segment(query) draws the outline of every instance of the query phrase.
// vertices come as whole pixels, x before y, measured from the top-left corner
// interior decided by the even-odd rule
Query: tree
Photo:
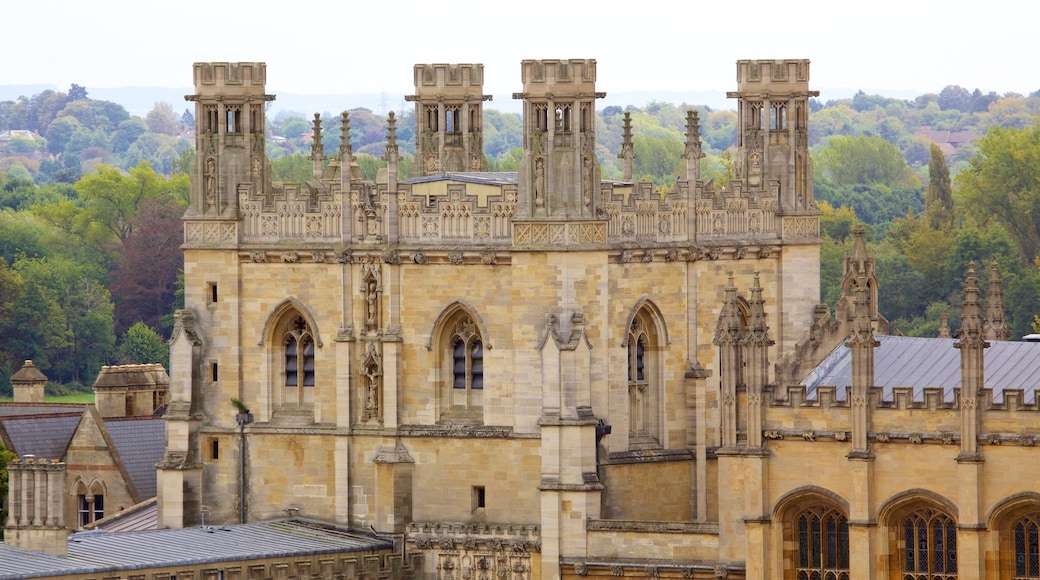
[[[957,85],[947,85],[940,93],[938,97],[938,104],[942,110],[947,110],[952,109],[960,111],[971,111],[972,95],[968,90]]]
[[[136,215],[131,218],[131,235],[124,241],[118,267],[112,274],[110,288],[113,299],[117,306],[117,331],[131,327],[134,323],[141,322],[152,328],[160,328],[164,317],[172,308],[177,276],[182,264],[180,245],[183,240],[182,224],[179,219],[185,209],[172,198],[161,199],[149,199],[142,202]]]
[[[271,161],[274,180],[289,183],[301,183],[313,179],[313,165],[311,160],[306,156],[300,153],[294,153]]]
[[[682,159],[683,143],[676,138],[657,138],[636,134],[633,138],[633,146],[636,156],[633,166],[634,178],[652,180],[655,185],[659,187],[671,185],[675,180]]]
[[[74,83],[70,87],[68,95],[70,101],[87,100],[88,98],[88,94],[86,88]]]
[[[57,155],[62,153],[74,133],[79,130],[83,129],[83,125],[78,120],[73,117],[60,117],[52,122],[47,128],[46,133],[46,137],[48,141],[48,150],[53,154]]]
[[[137,322],[124,333],[121,338],[117,356],[120,364],[150,364],[157,363],[162,364],[165,368],[169,368],[169,347],[166,341],[153,329],[142,322]]]
[[[14,323],[17,302],[21,300],[25,292],[24,282],[20,276],[8,267],[7,261],[0,257],[0,337],[9,337],[20,331]],[[10,367],[19,362],[18,357],[20,353],[13,351],[8,340],[1,340],[0,345],[0,367],[6,366]],[[6,375],[5,380],[10,378]]]
[[[170,104],[164,101],[156,102],[150,111],[145,115],[145,123],[152,132],[172,136],[179,135],[178,118]]]
[[[184,127],[190,130],[195,128],[195,120],[193,115],[190,110],[186,108],[184,112],[181,117],[181,122]]]
[[[8,497],[9,485],[9,478],[6,466],[9,462],[17,457],[16,454],[8,450],[0,443],[0,497]],[[5,508],[0,511],[0,521],[7,522],[7,509],[5,503]],[[3,539],[3,529],[0,527],[0,539]]]
[[[124,174],[114,167],[102,165],[76,183],[76,190],[84,203],[84,218],[77,224],[82,233],[106,231],[120,243],[125,242],[134,231],[133,217],[137,215],[140,205],[148,200],[175,199],[187,199],[188,179],[183,175],[167,179],[156,173],[148,162],[142,162]]]
[[[108,291],[101,282],[103,274],[95,264],[75,262],[63,257],[36,259],[18,259],[13,268],[24,279],[25,291],[21,299],[15,305],[13,319],[18,332],[10,338],[13,345],[24,357],[40,361],[39,365],[52,380],[63,382],[92,380],[110,355],[115,344],[115,335],[113,331],[113,305]]]
[[[925,193],[925,211],[932,229],[944,229],[952,226],[954,217],[954,201],[949,170],[943,153],[937,144],[932,143],[930,147],[929,178],[929,183]]]
[[[139,137],[149,131],[147,126],[140,118],[134,118],[125,120],[119,123],[117,128],[112,137],[111,145],[114,152],[120,154],[125,153],[129,147],[135,143]]]
[[[891,188],[911,184],[916,180],[898,148],[880,137],[856,136],[835,136],[828,139],[827,144],[813,157],[818,165],[818,171],[836,183],[848,185],[858,184],[885,185]]]
[[[992,127],[978,143],[977,153],[970,159],[968,168],[958,173],[956,181],[966,214],[996,220],[1004,226],[1020,248],[1023,258],[1028,261],[1040,254],[1040,124],[1027,129]]]

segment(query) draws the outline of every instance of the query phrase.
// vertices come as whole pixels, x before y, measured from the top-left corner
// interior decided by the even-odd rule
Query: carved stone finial
[[[986,300],[985,339],[996,341],[1003,341],[1008,339],[1010,332],[1006,325],[1005,308],[1003,301],[1002,281],[999,274],[997,260],[993,259],[991,263],[991,275]]]
[[[980,294],[975,273],[975,264],[973,260],[969,265],[969,269],[965,285],[963,307],[961,315],[961,326],[958,332],[958,340],[955,345],[956,348],[989,348],[989,343],[985,340],[984,331],[984,323],[979,295]]]

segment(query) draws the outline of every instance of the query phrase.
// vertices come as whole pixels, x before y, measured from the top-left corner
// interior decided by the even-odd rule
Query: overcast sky
[[[950,83],[986,91],[1029,93],[1040,89],[1036,41],[1040,4],[1031,0],[991,0],[987,2],[916,0],[880,0],[852,2],[829,0],[758,0],[702,2],[698,0],[576,1],[572,0],[505,2],[462,0],[443,2],[408,0],[351,0],[267,3],[226,0],[147,2],[21,0],[2,4],[0,85],[46,83],[65,90],[73,82],[90,89],[135,86],[190,87],[193,61],[266,61],[269,91],[306,94],[387,92],[392,95],[413,93],[411,70],[414,63],[477,62],[485,64],[485,94],[506,95],[520,90],[520,60],[532,58],[595,58],[598,62],[598,91],[723,91],[735,89],[735,61],[748,58],[810,58],[812,88],[822,91],[821,98],[856,89],[891,95],[937,92]]]

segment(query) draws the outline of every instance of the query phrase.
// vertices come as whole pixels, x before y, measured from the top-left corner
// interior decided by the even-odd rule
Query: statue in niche
[[[535,204],[536,207],[544,207],[544,185],[545,179],[544,162],[543,158],[539,156],[535,160],[534,184]]]
[[[749,167],[748,176],[748,183],[752,186],[757,186],[761,185],[762,172],[761,161],[761,155],[757,150],[753,150],[748,157],[748,163]]]
[[[382,375],[382,364],[381,357],[375,344],[373,343],[368,343],[365,354],[361,362],[366,386],[364,408],[364,420],[378,420],[380,415],[379,394],[379,379]]]
[[[368,206],[364,210],[368,236],[378,236],[379,231],[379,222],[377,213],[374,207]]]
[[[374,277],[370,277],[366,283],[365,295],[366,305],[366,329],[369,331],[375,331],[378,327],[379,318],[378,286]]]
[[[217,189],[217,175],[215,158],[211,155],[206,158],[205,167],[206,189],[206,199],[208,207],[214,207],[216,203]]]
[[[479,152],[474,151],[471,155],[470,171],[475,172],[480,171],[481,167],[481,161]]]
[[[428,152],[425,157],[424,164],[425,162],[425,168],[427,173],[437,173],[437,159],[432,153]]]

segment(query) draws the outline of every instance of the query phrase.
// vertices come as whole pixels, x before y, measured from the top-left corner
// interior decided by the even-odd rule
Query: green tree
[[[114,152],[120,154],[125,153],[137,140],[142,135],[148,131],[147,125],[139,118],[134,118],[125,120],[119,123],[117,128],[112,137],[111,145]]]
[[[280,181],[286,183],[302,183],[313,179],[313,163],[308,157],[301,153],[295,153],[271,160],[271,165],[275,181]]]
[[[121,244],[133,233],[133,219],[137,214],[142,203],[151,200],[175,199],[186,200],[189,186],[187,176],[181,175],[167,179],[156,173],[148,162],[142,162],[124,174],[116,168],[102,165],[76,183],[76,190],[84,204],[83,214],[75,225],[81,233],[89,233],[88,238],[97,239],[96,235],[99,230],[107,233]]]
[[[834,136],[827,140],[826,145],[813,157],[817,164],[817,171],[836,183],[850,185],[854,184],[883,185],[891,188],[914,184],[915,178],[898,148],[880,137],[852,136]]]
[[[675,138],[658,138],[636,134],[633,138],[633,146],[636,156],[633,165],[633,174],[636,179],[647,179],[654,182],[657,187],[670,186],[674,181],[678,173],[684,146],[682,142]]]
[[[6,466],[9,462],[17,457],[15,454],[8,450],[0,443],[0,497],[7,497],[9,489],[9,478]],[[7,522],[7,512],[6,503],[4,509],[0,510],[0,521]],[[3,539],[3,528],[0,528],[0,539]]]
[[[363,153],[359,153],[355,156],[362,175],[363,179],[371,181],[375,181],[379,170],[386,167],[386,162],[372,155]]]
[[[56,119],[47,127],[46,136],[48,143],[48,150],[53,154],[61,154],[70,140],[73,134],[82,129],[83,125],[73,117],[61,117]]]
[[[42,361],[39,365],[52,380],[63,382],[92,380],[111,354],[115,344],[113,325],[114,308],[108,291],[102,283],[105,274],[96,265],[76,262],[64,257],[35,259],[18,259],[13,267],[25,282],[25,293],[15,306],[14,319],[16,327],[23,336],[15,337],[15,345],[27,351],[24,357]]]
[[[929,183],[925,193],[925,210],[930,226],[934,229],[942,229],[952,227],[954,218],[954,201],[949,170],[943,153],[937,144],[932,143],[930,148]]]
[[[128,328],[121,337],[117,357],[120,364],[148,364],[157,363],[162,364],[165,368],[169,368],[169,346],[160,334],[143,322],[138,322]]]
[[[955,180],[964,212],[968,215],[991,218],[1002,224],[1018,245],[1024,258],[1028,260],[1040,255],[1040,124],[1027,129],[991,127],[983,138],[979,140],[977,153],[969,160],[969,166],[958,173]]]

